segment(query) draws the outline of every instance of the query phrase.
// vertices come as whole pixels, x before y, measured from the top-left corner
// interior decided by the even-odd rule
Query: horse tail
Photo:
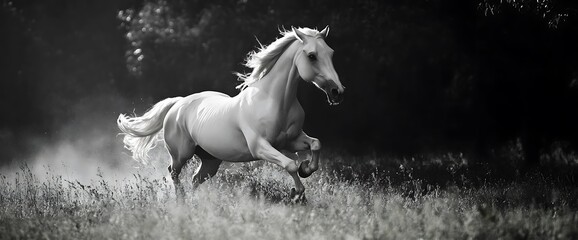
[[[157,103],[140,117],[136,116],[130,117],[120,113],[116,123],[124,136],[123,142],[126,148],[132,152],[134,159],[145,164],[148,162],[148,151],[155,147],[159,132],[163,127],[164,118],[171,107],[183,97],[174,97],[165,99]]]

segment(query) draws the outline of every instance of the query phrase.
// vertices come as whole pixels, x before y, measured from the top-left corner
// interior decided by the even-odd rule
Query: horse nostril
[[[335,89],[331,89],[331,93],[333,97],[334,95],[334,97],[339,95],[339,94],[338,90],[334,88]]]
[[[339,94],[337,97],[337,102],[339,102],[339,103],[343,101],[344,97],[343,98],[343,94]]]

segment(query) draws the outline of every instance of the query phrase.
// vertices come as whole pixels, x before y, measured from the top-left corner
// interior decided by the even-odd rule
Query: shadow
[[[394,189],[409,199],[415,199],[433,192],[453,188],[460,189],[459,191],[492,189],[497,192],[490,196],[505,205],[532,206],[547,208],[557,203],[578,210],[578,166],[570,164],[564,164],[544,163],[540,166],[525,167],[525,165],[517,166],[509,159],[494,159],[494,161],[484,163],[467,161],[450,155],[442,156],[420,156],[400,158],[392,157],[381,157],[377,158],[348,156],[341,154],[327,154],[323,162],[325,171],[329,171],[340,181],[357,182],[367,186],[380,188],[385,191]]]
[[[270,182],[266,182],[250,181],[248,185],[248,189],[250,189],[250,196],[260,200],[264,200],[265,202],[277,204],[282,203],[284,204],[288,202],[289,198],[289,194],[283,189],[277,184]]]
[[[278,182],[268,182],[250,181],[248,187],[250,190],[250,196],[258,200],[261,200],[270,204],[296,205],[306,205],[307,201],[304,196],[303,199],[293,200],[292,196],[291,191],[285,187],[280,186]]]

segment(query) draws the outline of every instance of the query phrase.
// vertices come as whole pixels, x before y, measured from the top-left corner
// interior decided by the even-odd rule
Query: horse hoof
[[[301,178],[305,178],[309,177],[312,173],[312,171],[308,173],[305,169],[308,168],[310,160],[309,162],[309,160],[301,162],[301,163],[298,170],[298,174]]]
[[[291,191],[291,198],[290,200],[291,204],[296,204],[305,205],[307,202],[307,200],[304,193],[298,194],[296,192],[295,188],[292,188]]]

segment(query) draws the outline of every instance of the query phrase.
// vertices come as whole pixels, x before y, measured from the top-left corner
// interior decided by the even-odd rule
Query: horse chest
[[[296,99],[289,101],[280,101],[272,97],[268,94],[256,88],[250,88],[242,92],[241,108],[245,110],[243,115],[247,120],[249,125],[274,146],[280,146],[292,140],[300,134],[304,118],[304,112],[300,104]],[[282,106],[285,104],[290,104],[287,106]]]
[[[291,124],[284,130],[280,132],[279,133],[275,139],[273,143],[274,146],[282,147],[283,146],[290,142],[298,136],[301,128],[297,126],[299,124]]]
[[[290,111],[286,114],[264,116],[262,125],[264,130],[263,134],[273,145],[278,146],[282,146],[291,141],[300,134],[303,122],[303,118],[302,114],[298,111]]]

